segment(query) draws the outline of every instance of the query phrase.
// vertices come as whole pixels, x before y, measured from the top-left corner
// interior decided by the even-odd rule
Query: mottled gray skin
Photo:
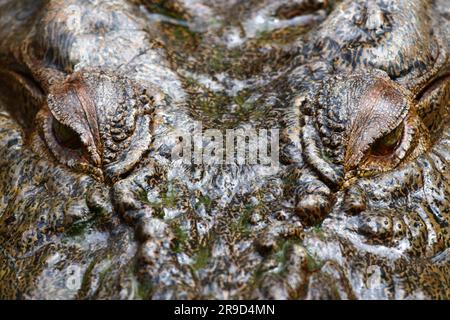
[[[128,1],[34,0],[0,1],[0,252],[0,298],[109,298],[132,299],[206,298],[351,299],[450,298],[449,174],[450,14],[448,0],[335,1],[199,1]],[[194,121],[201,121],[206,128],[279,128],[281,132],[281,165],[275,169],[262,166],[187,166],[171,161],[170,151],[175,144],[169,133],[194,130]]]

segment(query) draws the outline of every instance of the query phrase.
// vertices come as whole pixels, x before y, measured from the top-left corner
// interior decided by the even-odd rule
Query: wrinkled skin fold
[[[450,9],[449,0],[259,1],[162,1],[0,0],[0,298],[128,299],[229,298],[322,299],[448,299],[450,295],[449,171],[450,147],[449,109],[450,93]],[[280,133],[280,166],[248,165],[185,164],[170,159],[179,132],[193,133],[199,120],[205,129],[278,129]],[[201,143],[212,143],[205,136]]]

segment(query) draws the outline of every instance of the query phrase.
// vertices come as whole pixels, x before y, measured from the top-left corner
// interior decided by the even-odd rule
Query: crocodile
[[[450,7],[447,0],[341,0],[224,1],[70,0],[1,0],[0,5],[0,247],[0,298],[10,299],[448,299],[450,295],[449,173],[450,29]],[[216,138],[231,129],[242,131],[270,132],[274,142],[279,131],[279,162],[272,164],[185,162],[172,156],[191,134],[201,146],[215,145],[211,137],[200,133],[213,131]]]

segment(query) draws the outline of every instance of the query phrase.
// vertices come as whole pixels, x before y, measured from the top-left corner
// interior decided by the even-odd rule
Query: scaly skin
[[[429,1],[272,1],[252,2],[184,1],[24,1],[0,1],[0,80],[1,98],[0,111],[0,191],[0,297],[5,298],[155,298],[434,298],[447,299],[450,295],[448,184],[450,71],[450,29],[448,0]],[[176,130],[193,132],[195,120],[201,120],[206,128],[228,129],[240,126],[281,129],[281,165],[276,168],[257,166],[180,165],[169,160],[174,142],[169,135]]]

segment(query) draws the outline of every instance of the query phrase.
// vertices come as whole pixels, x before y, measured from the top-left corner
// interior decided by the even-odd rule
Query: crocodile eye
[[[397,148],[402,140],[404,129],[404,125],[402,122],[400,125],[389,133],[382,137],[376,140],[372,145],[370,152],[370,156],[381,157],[388,156],[394,153]]]
[[[421,150],[421,148],[417,148],[417,142],[416,142],[418,131],[418,122],[411,116],[407,116],[405,120],[393,130],[374,141],[366,153],[366,154],[358,166],[361,173],[367,174],[385,171],[393,169],[404,160],[409,157],[409,158]]]
[[[74,130],[67,126],[61,123],[54,118],[52,122],[52,127],[53,133],[57,142],[62,146],[74,150],[80,149],[84,146],[78,134]]]

